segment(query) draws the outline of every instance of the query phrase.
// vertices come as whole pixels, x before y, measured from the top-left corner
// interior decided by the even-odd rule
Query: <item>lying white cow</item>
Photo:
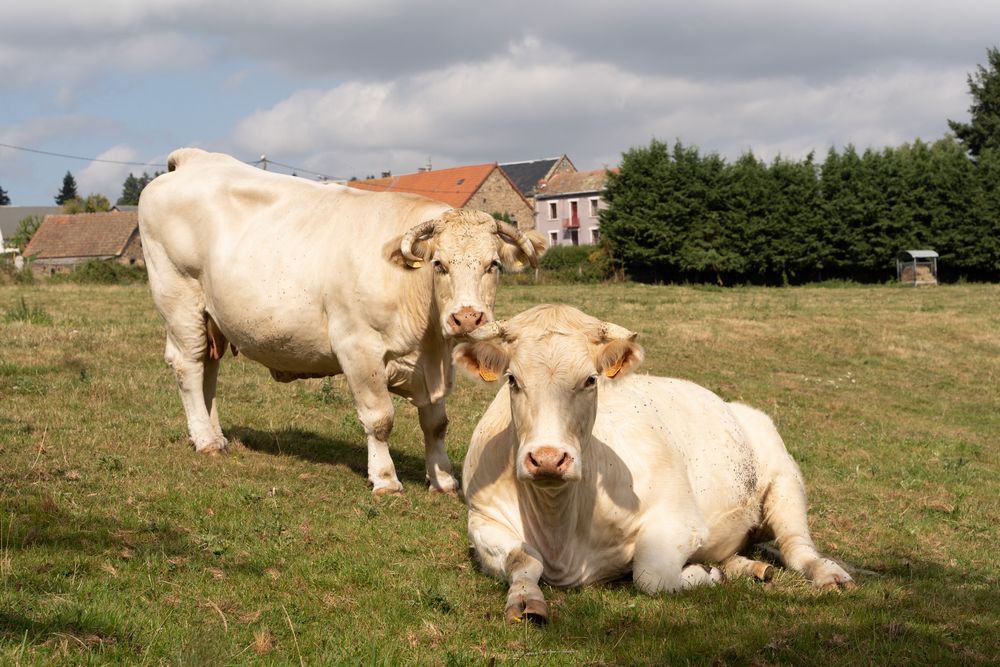
[[[567,306],[545,305],[530,309],[509,320],[485,325],[471,335],[476,341],[457,345],[453,356],[471,374],[490,382],[504,376],[506,382],[477,426],[464,464],[463,487],[469,510],[469,535],[484,571],[511,583],[505,612],[508,620],[548,618],[547,606],[538,585],[540,579],[557,586],[579,586],[616,579],[630,572],[637,587],[648,594],[719,582],[723,574],[753,574],[765,579],[767,565],[738,555],[754,540],[775,538],[784,562],[819,586],[850,587],[853,580],[840,566],[819,556],[811,540],[807,524],[805,493],[801,474],[767,415],[739,403],[726,403],[709,390],[682,380],[627,374],[644,358],[633,333]],[[721,571],[701,563],[721,563]]]
[[[167,327],[166,358],[175,371],[192,441],[198,451],[221,450],[228,445],[219,424],[215,398],[219,361],[227,346],[266,366],[279,381],[345,374],[368,439],[369,479],[376,494],[402,490],[387,445],[395,416],[390,391],[416,404],[425,440],[427,477],[432,489],[449,492],[458,488],[443,444],[447,420],[443,403],[454,379],[451,353],[453,338],[491,320],[500,266],[513,270],[536,262],[544,242],[534,233],[526,234],[481,212],[453,209],[441,203],[409,194],[374,193],[336,185],[322,185],[253,168],[228,156],[183,148],[169,155],[169,172],[155,179],[142,193],[138,215],[151,292]]]

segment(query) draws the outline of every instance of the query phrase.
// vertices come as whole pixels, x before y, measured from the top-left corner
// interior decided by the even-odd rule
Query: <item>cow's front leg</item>
[[[458,489],[458,483],[453,474],[453,467],[448,457],[445,445],[445,438],[448,422],[443,399],[435,403],[418,408],[419,419],[425,442],[425,455],[426,477],[430,490],[443,493],[456,493]]]
[[[638,537],[633,564],[633,580],[638,589],[648,594],[677,591],[704,585],[713,585],[724,580],[722,572],[716,568],[688,563],[689,559],[699,548],[707,536],[707,529],[702,522],[694,521],[687,524],[679,522],[663,522],[645,529]]]
[[[355,400],[356,409],[367,436],[368,462],[368,479],[374,494],[397,494],[402,491],[388,447],[388,439],[392,431],[394,422],[394,408],[387,386],[386,372],[380,355],[362,354],[359,350],[342,361],[342,368]]]
[[[509,624],[528,620],[543,624],[549,620],[548,608],[538,584],[543,571],[543,562],[539,553],[508,528],[474,511],[469,512],[469,533],[478,559],[483,570],[495,577],[510,582],[505,608],[505,619]]]

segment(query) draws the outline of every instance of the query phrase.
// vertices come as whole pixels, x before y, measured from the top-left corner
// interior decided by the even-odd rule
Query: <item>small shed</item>
[[[938,253],[932,250],[904,250],[897,253],[897,277],[900,282],[916,285],[933,285],[938,283],[938,268],[937,263]]]

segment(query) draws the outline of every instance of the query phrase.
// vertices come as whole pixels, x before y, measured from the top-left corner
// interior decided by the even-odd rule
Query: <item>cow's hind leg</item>
[[[458,488],[458,483],[453,474],[453,469],[445,447],[445,438],[448,422],[443,399],[435,403],[418,408],[419,419],[425,442],[425,454],[426,476],[430,490],[443,493],[456,493]]]
[[[725,578],[718,568],[689,563],[689,558],[707,538],[708,529],[696,515],[690,515],[686,517],[682,515],[675,517],[665,517],[655,524],[646,527],[638,536],[633,563],[633,580],[638,589],[648,594],[679,591],[699,586],[720,584]],[[688,536],[683,540],[677,536]]]
[[[795,464],[789,459],[790,469],[779,473],[771,484],[764,500],[764,524],[774,535],[782,559],[786,566],[801,573],[816,586],[826,588],[855,588],[852,577],[839,565],[819,554],[811,539],[808,527],[805,489]]]
[[[181,313],[173,312],[167,324],[167,338],[165,352],[165,360],[173,369],[180,393],[188,425],[189,437],[196,450],[200,452],[213,452],[225,450],[227,443],[220,428],[215,399],[219,360],[208,358],[207,339],[204,314],[193,309],[187,318],[180,317]]]

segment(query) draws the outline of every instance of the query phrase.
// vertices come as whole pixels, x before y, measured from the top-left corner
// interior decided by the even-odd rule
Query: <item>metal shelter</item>
[[[900,282],[916,285],[932,285],[938,283],[938,269],[937,262],[939,254],[932,250],[902,250],[897,255],[897,277]]]

